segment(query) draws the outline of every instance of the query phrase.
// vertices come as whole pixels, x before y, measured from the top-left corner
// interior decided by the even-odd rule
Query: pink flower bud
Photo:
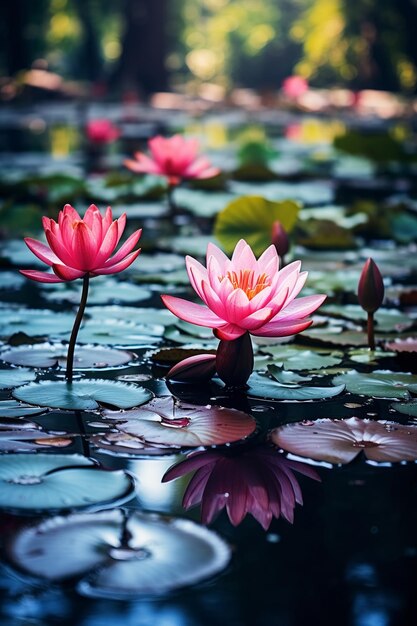
[[[216,354],[199,354],[187,358],[174,365],[169,371],[167,375],[168,379],[181,382],[190,382],[207,381],[211,379],[215,372],[216,368]]]
[[[288,253],[289,249],[289,241],[287,233],[281,223],[278,220],[273,223],[272,229],[271,238],[272,243],[275,247],[279,256],[284,257]]]
[[[359,303],[364,310],[369,313],[374,313],[382,304],[384,296],[384,286],[382,277],[378,267],[375,263],[372,258],[369,258],[364,265],[358,285],[358,297]]]

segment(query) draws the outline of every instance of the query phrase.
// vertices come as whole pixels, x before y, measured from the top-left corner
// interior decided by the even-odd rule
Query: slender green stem
[[[174,216],[176,213],[176,206],[175,204],[173,195],[175,187],[174,185],[169,185],[167,191],[167,199],[169,211],[170,216]]]
[[[367,329],[368,343],[369,347],[371,350],[375,350],[374,324],[374,316],[373,312],[368,312],[367,323]]]
[[[73,379],[73,366],[75,346],[78,333],[84,313],[87,302],[88,291],[89,287],[89,274],[84,274],[82,294],[80,304],[74,324],[71,335],[69,344],[67,358],[66,377],[67,383],[72,383]]]

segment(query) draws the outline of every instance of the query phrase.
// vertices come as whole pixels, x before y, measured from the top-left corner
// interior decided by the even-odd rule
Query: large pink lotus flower
[[[222,340],[234,340],[248,332],[255,336],[278,337],[293,335],[302,331],[311,325],[312,320],[307,317],[318,308],[325,299],[326,295],[312,295],[296,299],[307,278],[307,272],[300,272],[301,262],[296,261],[279,270],[279,257],[273,244],[256,260],[251,248],[243,239],[236,245],[231,260],[214,244],[209,243],[207,250],[207,268],[191,257],[186,257],[186,265],[191,284],[206,306],[168,295],[162,295],[163,303],[180,319],[202,326],[213,328],[216,336]]]
[[[204,156],[198,156],[198,141],[194,139],[186,139],[180,135],[175,135],[169,138],[157,136],[149,140],[148,144],[151,155],[150,157],[140,152],[136,153],[134,160],[130,159],[125,161],[125,165],[134,172],[166,176],[171,187],[178,185],[183,179],[201,179],[210,178],[218,174],[220,170],[212,165]]]
[[[195,473],[184,492],[183,507],[188,509],[201,503],[201,516],[203,523],[210,524],[218,513],[225,507],[232,525],[237,526],[249,512],[261,525],[266,530],[269,526],[273,517],[283,517],[292,523],[294,518],[295,503],[302,504],[302,496],[300,487],[293,471],[297,471],[316,480],[320,480],[315,470],[306,464],[287,459],[273,448],[265,444],[261,444],[254,447],[226,452],[211,450],[192,454],[184,461],[171,467],[161,481],[167,482],[195,470]]]
[[[88,138],[91,143],[99,145],[100,144],[107,144],[116,141],[120,135],[120,129],[109,120],[107,119],[96,119],[88,122],[86,126],[86,133]]]
[[[57,222],[47,217],[43,217],[43,225],[48,245],[31,238],[25,238],[25,242],[29,249],[42,261],[52,268],[53,273],[31,270],[19,270],[27,277],[38,282],[49,283],[57,283],[75,280],[86,275],[93,276],[116,273],[124,270],[138,257],[140,250],[132,251],[141,236],[141,229],[134,232],[113,256],[111,256],[119,242],[125,228],[126,220],[126,213],[113,222],[112,208],[108,207],[103,217],[96,205],[91,205],[87,210],[83,219],[73,207],[67,204],[59,214]]]

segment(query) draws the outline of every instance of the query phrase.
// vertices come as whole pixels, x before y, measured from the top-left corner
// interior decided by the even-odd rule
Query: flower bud
[[[278,220],[273,223],[272,227],[271,240],[277,251],[278,255],[282,258],[288,253],[289,249],[289,241],[287,233],[281,223]]]
[[[358,297],[359,303],[364,310],[369,313],[373,313],[379,309],[383,301],[384,295],[384,286],[382,277],[378,267],[375,263],[372,258],[369,258],[364,265],[358,285]]]
[[[199,354],[184,359],[172,367],[169,371],[166,377],[168,379],[180,382],[202,382],[210,380],[216,371],[216,354]]]
[[[235,388],[244,387],[253,370],[254,363],[252,342],[249,333],[248,332],[233,340],[221,340],[218,345],[216,357],[216,370],[221,380],[225,381],[226,386]]]

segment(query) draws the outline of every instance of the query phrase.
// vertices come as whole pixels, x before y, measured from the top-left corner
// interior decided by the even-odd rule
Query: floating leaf
[[[153,514],[130,512],[127,520],[121,510],[52,518],[20,531],[14,538],[9,553],[14,564],[28,573],[48,580],[57,581],[68,578],[84,576],[78,584],[79,591],[85,595],[110,599],[132,599],[145,595],[162,595],[181,587],[197,583],[222,571],[228,564],[231,554],[229,547],[217,534],[189,520],[168,518]],[[122,537],[129,538],[122,543]]]
[[[131,411],[127,411],[122,414],[104,410],[104,416],[113,419],[128,420],[116,426],[119,431],[137,437],[140,441],[179,447],[198,447],[204,445],[216,445],[228,443],[244,439],[254,432],[256,425],[255,420],[249,415],[237,410],[211,405],[204,406],[179,403],[171,396],[156,398],[141,408]]]
[[[5,308],[1,307],[0,312],[2,321],[1,330],[1,336],[8,337],[17,332],[23,332],[30,337],[39,336],[55,336],[63,333],[70,334],[74,321],[73,314],[40,309],[30,309],[9,307]]]
[[[394,309],[388,309],[380,308],[375,314],[375,331],[380,332],[400,331],[411,327],[415,321],[408,315],[406,315]],[[359,321],[366,324],[366,314],[360,305],[327,305],[320,308],[320,314],[328,314],[345,319]]]
[[[279,367],[274,364],[267,364],[268,373],[279,383],[286,385],[298,385],[298,383],[308,382],[312,380],[312,376],[301,376],[296,373],[292,371],[285,370]]]
[[[417,401],[413,401],[415,402],[397,402],[390,405],[391,407],[392,408],[401,413],[408,416],[417,418]]]
[[[279,221],[286,231],[290,233],[296,222],[300,207],[297,203],[290,200],[279,202],[272,202],[262,197],[256,196],[246,196],[233,201],[217,216],[214,233],[227,254],[231,254],[238,240],[242,238],[246,240],[256,255],[260,255],[271,243],[272,226],[275,221]]]
[[[385,343],[385,349],[391,350],[398,353],[413,353],[417,352],[417,337],[408,337],[404,339],[395,339],[394,341]]]
[[[31,513],[51,510],[55,511],[89,507],[100,504],[100,506],[117,501],[130,499],[134,491],[132,479],[122,471],[109,472],[98,469],[92,460],[79,455],[38,454],[34,455],[28,454],[8,454],[0,457],[0,507],[8,510]]]
[[[158,342],[158,338],[162,333],[164,329],[159,334],[159,327],[150,328],[118,320],[98,320],[87,320],[83,325],[78,336],[78,340],[82,343],[91,343],[124,347],[132,347],[148,346]]]
[[[56,435],[42,432],[38,426],[34,423],[33,428],[19,428],[12,430],[6,430],[0,427],[0,451],[5,452],[14,452],[33,451],[40,448],[44,448],[49,445],[55,446]],[[66,445],[71,444],[71,439],[69,439]]]
[[[199,217],[208,218],[214,217],[217,214],[229,203],[233,200],[234,196],[232,193],[220,192],[213,193],[190,189],[184,188],[178,188],[175,193],[175,202],[177,206],[184,208],[191,213]]]
[[[333,384],[345,384],[348,392],[356,394],[379,398],[389,398],[408,399],[410,396],[409,391],[417,394],[417,376],[406,373],[399,373],[387,371],[380,371],[378,370],[370,374],[366,374],[353,371],[338,376],[333,379]]]
[[[280,346],[267,346],[262,348],[262,352],[270,353],[274,358],[274,364],[278,366],[297,371],[306,370],[315,370],[332,366],[337,365],[341,362],[343,356],[341,353],[333,352],[323,354],[313,350],[308,350],[296,347]]]
[[[147,289],[127,282],[123,282],[113,278],[104,277],[97,277],[92,280],[89,295],[89,303],[94,304],[103,304],[111,302],[138,302],[150,298],[151,292]],[[65,284],[58,284],[43,286],[45,291],[44,296],[47,300],[54,302],[68,301],[74,304],[79,304],[81,297],[82,286],[64,283]]]
[[[333,463],[349,463],[359,454],[363,452],[367,459],[382,462],[394,462],[410,460],[417,460],[417,428],[384,421],[362,420],[356,417],[341,420],[322,419],[311,421],[293,423],[278,427],[271,432],[271,438],[274,443],[291,453],[317,460]]]
[[[306,400],[318,400],[333,397],[340,394],[345,388],[344,384],[328,387],[306,386],[289,386],[283,385],[269,378],[255,373],[249,379],[249,387],[247,391],[249,397],[264,398],[274,400],[299,401]]]
[[[16,369],[0,370],[0,389],[10,389],[34,380],[36,379],[36,374],[30,370],[26,368],[14,368]]]
[[[20,289],[25,282],[23,276],[15,272],[2,271],[0,275],[0,289],[7,290],[16,290]]]
[[[91,410],[98,409],[100,405],[113,406],[124,409],[139,406],[152,398],[153,394],[148,390],[136,385],[117,381],[94,379],[89,380],[84,379],[80,381],[75,381],[70,384],[64,381],[43,381],[26,385],[14,390],[13,395],[16,399],[32,404],[54,408],[78,410]]]
[[[30,367],[43,368],[48,368],[58,366],[65,369],[67,362],[68,345],[60,343],[58,344],[44,343],[44,344],[29,345],[24,345],[7,350],[0,353],[0,359],[9,363],[16,365],[25,365]],[[75,349],[74,364],[74,369],[78,370],[93,369],[105,367],[115,367],[127,363],[133,359],[133,355],[130,353],[108,348],[99,347],[92,345],[77,345]]]

